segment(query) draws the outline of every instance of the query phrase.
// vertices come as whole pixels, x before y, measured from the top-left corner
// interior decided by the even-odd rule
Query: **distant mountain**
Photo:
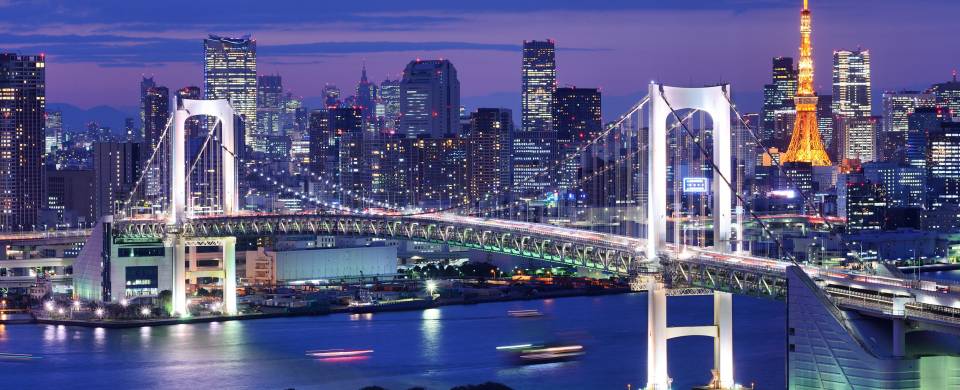
[[[65,103],[49,103],[47,106],[47,111],[61,111],[62,113],[64,128],[70,132],[80,132],[85,130],[88,122],[96,122],[102,126],[110,127],[113,133],[117,134],[121,134],[124,130],[125,119],[129,117],[135,119],[135,125],[139,127],[139,110],[135,107],[126,107],[96,106],[88,109],[84,109]]]

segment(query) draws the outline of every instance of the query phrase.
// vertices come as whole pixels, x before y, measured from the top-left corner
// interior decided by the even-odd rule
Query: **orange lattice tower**
[[[813,67],[811,35],[811,15],[808,5],[808,0],[804,0],[804,7],[801,13],[801,39],[800,56],[798,64],[798,89],[795,99],[796,115],[794,131],[787,151],[782,157],[782,162],[807,162],[814,166],[831,166],[832,164],[826,152],[818,129],[817,110],[818,97],[814,94],[813,78],[814,74]]]

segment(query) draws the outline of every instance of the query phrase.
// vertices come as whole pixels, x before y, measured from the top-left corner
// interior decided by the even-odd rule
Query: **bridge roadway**
[[[645,239],[544,224],[474,217],[443,213],[408,216],[386,212],[362,214],[305,213],[285,214],[240,212],[232,215],[198,216],[190,218],[180,226],[168,226],[163,219],[140,218],[119,220],[112,226],[115,242],[131,244],[161,241],[167,234],[178,234],[184,237],[206,237],[317,234],[425,241],[523,257],[611,273],[620,276],[650,275],[675,288],[698,288],[780,299],[786,296],[786,269],[794,263],[739,253],[724,253],[708,248],[666,246],[666,253],[660,254],[659,259],[648,259],[644,252]],[[803,265],[804,270],[837,305],[856,310],[927,321],[938,321],[960,326],[960,284],[939,281],[909,279],[869,274],[850,270],[828,269]],[[15,235],[0,235],[0,241],[55,239],[73,237],[89,231],[47,235],[34,233]]]

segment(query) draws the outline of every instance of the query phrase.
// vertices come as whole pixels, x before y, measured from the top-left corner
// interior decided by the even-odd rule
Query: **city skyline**
[[[357,82],[360,66],[365,63],[372,82],[396,78],[410,59],[450,58],[462,77],[464,102],[470,109],[480,106],[504,106],[518,112],[520,47],[524,39],[554,39],[557,43],[558,86],[601,87],[610,106],[637,96],[649,78],[678,85],[699,85],[723,81],[732,83],[739,102],[752,111],[758,111],[770,57],[796,55],[795,1],[751,2],[694,2],[681,5],[606,3],[598,9],[563,2],[536,10],[539,17],[513,23],[536,5],[497,4],[483,6],[484,12],[472,12],[471,5],[449,5],[444,8],[428,2],[401,6],[379,1],[353,7],[340,4],[322,12],[282,12],[289,5],[278,4],[275,12],[257,14],[254,6],[228,7],[225,15],[240,20],[229,27],[190,16],[178,21],[176,32],[164,27],[165,11],[144,5],[117,5],[117,15],[129,14],[133,19],[120,23],[105,4],[84,5],[85,13],[71,13],[69,4],[43,16],[27,34],[23,25],[11,21],[0,25],[7,33],[0,46],[23,53],[42,52],[48,56],[49,101],[87,108],[99,105],[133,107],[137,100],[137,83],[141,74],[152,75],[162,84],[175,88],[202,83],[202,39],[210,33],[238,36],[252,34],[260,50],[258,74],[281,74],[294,94],[306,97],[321,96],[324,83],[335,84],[348,90]],[[811,6],[817,10],[815,61],[822,71],[836,49],[868,48],[873,53],[875,91],[917,89],[945,80],[960,61],[957,55],[938,50],[934,37],[947,35],[948,24],[924,23],[918,12],[957,7],[945,1],[925,0],[926,7],[907,7],[891,1],[874,2],[868,10],[849,2],[814,2]],[[719,58],[727,61],[683,61],[684,52],[671,62],[669,52],[679,45],[708,59]],[[829,79],[818,77],[815,90],[824,95],[830,91]],[[15,21],[18,12],[31,12],[32,5],[6,7]],[[481,26],[489,23],[506,26],[492,35]],[[928,60],[915,65],[897,59],[921,56]],[[645,37],[663,37],[662,30],[670,29],[673,37],[660,42]],[[879,23],[900,28],[868,29],[863,26]],[[625,108],[613,106],[603,112],[615,112]],[[916,79],[917,72],[933,79]],[[301,15],[323,15],[312,20]],[[52,31],[52,23],[64,26]],[[156,16],[137,20],[138,15]]]

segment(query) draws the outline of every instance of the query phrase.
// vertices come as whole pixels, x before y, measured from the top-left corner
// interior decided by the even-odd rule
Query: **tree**
[[[167,315],[172,315],[172,309],[173,311],[172,303],[173,305],[172,298],[172,291],[168,290],[162,290],[159,294],[159,301],[161,310]]]

